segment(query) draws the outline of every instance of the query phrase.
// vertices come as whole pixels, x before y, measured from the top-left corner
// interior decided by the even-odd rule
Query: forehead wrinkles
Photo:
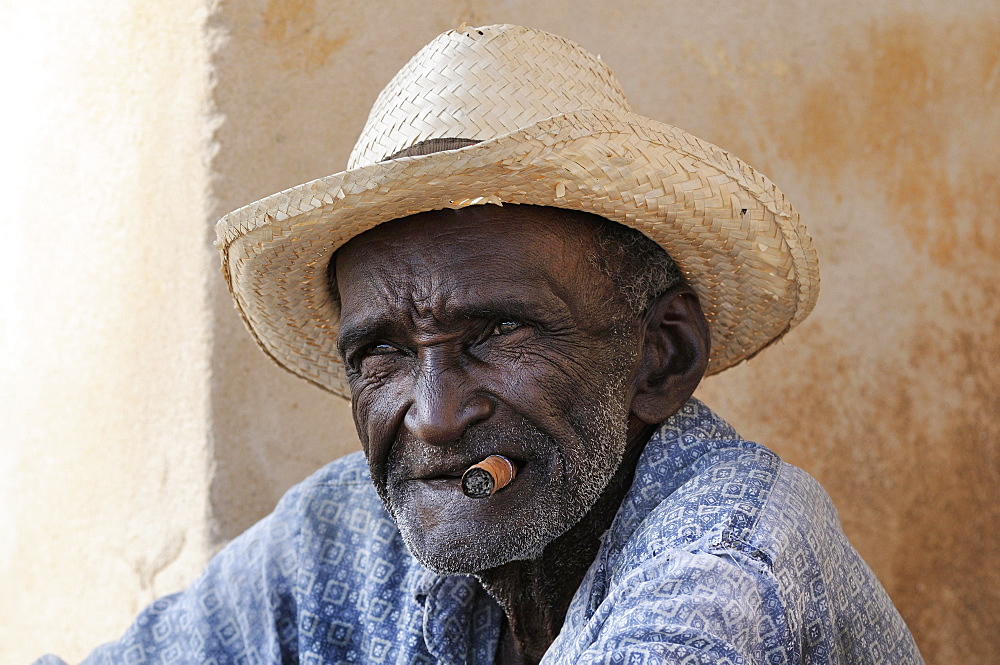
[[[412,327],[417,330],[431,328],[439,328],[454,320],[456,305],[469,302],[466,295],[468,285],[460,278],[441,270],[428,270],[424,272],[414,271],[403,271],[403,280],[396,285],[394,297],[391,302],[384,303],[389,309],[388,314],[405,316]]]
[[[544,284],[543,290],[574,309],[594,307],[594,300],[607,300],[605,281],[591,261],[595,246],[594,225],[565,218],[560,210],[511,208],[465,211],[456,219],[446,212],[426,213],[416,218],[399,220],[377,228],[354,240],[346,250],[351,257],[347,275],[350,286],[345,294],[353,307],[371,312],[378,302],[378,309],[388,306],[397,311],[409,310],[413,318],[430,321],[444,317],[452,306],[475,304],[471,299],[494,295],[508,287],[515,296]]]
[[[469,310],[474,309],[492,294],[505,291],[508,284],[517,285],[517,280],[508,280],[506,275],[498,274],[493,261],[457,260],[450,260],[446,252],[430,252],[430,255],[416,253],[389,251],[353,267],[347,276],[351,283],[345,305],[347,310],[363,319],[371,317],[395,322],[419,334],[428,334],[461,325],[467,320]]]

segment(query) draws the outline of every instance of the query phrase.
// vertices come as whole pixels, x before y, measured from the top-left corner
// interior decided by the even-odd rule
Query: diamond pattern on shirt
[[[732,428],[694,398],[655,432],[640,458],[633,484],[571,604],[561,633],[542,660],[546,665],[683,663],[690,664],[912,664],[922,662],[908,630],[879,583],[843,535],[836,513],[823,489],[805,473],[784,463],[763,446],[742,440]],[[120,641],[98,648],[84,665],[182,663],[186,665],[383,663],[392,664],[488,665],[494,660],[502,618],[501,610],[473,577],[433,575],[410,555],[372,486],[364,458],[357,453],[332,463],[287,493],[273,513],[224,548],[186,591],[159,599],[143,611]],[[35,665],[56,665],[59,659],[44,657]]]

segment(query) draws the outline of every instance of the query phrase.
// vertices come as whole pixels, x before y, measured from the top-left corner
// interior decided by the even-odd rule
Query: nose
[[[440,446],[453,445],[468,427],[486,419],[493,413],[494,405],[490,397],[480,391],[464,370],[459,367],[448,367],[445,360],[428,353],[421,363],[418,375],[415,382],[413,399],[404,417],[404,426],[415,438],[431,445]]]

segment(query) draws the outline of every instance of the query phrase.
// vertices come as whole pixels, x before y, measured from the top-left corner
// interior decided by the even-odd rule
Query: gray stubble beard
[[[530,517],[483,534],[474,540],[451,547],[425,547],[425,533],[418,519],[385,488],[378,489],[388,511],[396,522],[406,546],[413,555],[430,570],[442,574],[471,574],[498,567],[512,561],[539,559],[550,543],[578,523],[595,504],[615,474],[623,458],[627,442],[627,412],[625,408],[623,391],[625,378],[622,372],[615,370],[602,388],[596,401],[572,415],[572,426],[580,440],[591,444],[582,447],[573,460],[567,459],[564,452],[556,446],[555,452],[561,462],[563,478],[574,478],[572,483],[563,483],[560,491],[542,492]],[[554,442],[542,432],[534,430],[533,435],[544,439],[545,445],[554,446]],[[499,440],[510,433],[498,432],[490,436]]]

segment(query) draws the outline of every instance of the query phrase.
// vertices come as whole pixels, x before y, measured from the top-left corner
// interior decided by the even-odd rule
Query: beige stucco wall
[[[48,650],[79,660],[94,643],[118,635],[133,615],[155,597],[184,585],[202,566],[209,550],[207,524],[210,469],[210,322],[206,286],[217,272],[209,252],[208,214],[211,129],[206,6],[199,0],[153,3],[140,0],[69,3],[59,0],[37,0],[0,6],[4,101],[0,113],[3,218],[0,266],[2,334],[0,348],[0,663],[24,663]]]
[[[207,553],[264,514],[288,485],[356,444],[346,406],[282,372],[256,352],[234,314],[209,253],[209,221],[260,196],[341,169],[375,94],[408,57],[439,32],[461,23],[517,22],[557,32],[599,52],[618,74],[637,112],[676,124],[733,151],[772,177],[798,207],[820,250],[823,292],[814,315],[785,341],[750,363],[707,381],[699,394],[738,427],[820,478],[841,510],[846,531],[897,601],[929,663],[990,663],[1000,648],[1000,565],[989,547],[1000,535],[1000,514],[992,497],[1000,483],[1000,296],[994,280],[1000,263],[1000,160],[997,155],[1000,21],[993,0],[721,3],[562,1],[453,2],[257,0],[223,3],[211,11],[191,0],[154,9],[121,0],[109,15],[21,10],[37,28],[10,49],[53,84],[32,88],[17,131],[6,125],[22,158],[3,182],[19,213],[4,221],[9,250],[2,267],[11,299],[4,311],[4,443],[0,456],[0,524],[16,536],[0,548],[0,659],[17,663],[48,649],[72,658],[123,629],[139,602],[187,580]],[[147,572],[170,560],[176,533],[186,534],[179,559],[156,577]]]

